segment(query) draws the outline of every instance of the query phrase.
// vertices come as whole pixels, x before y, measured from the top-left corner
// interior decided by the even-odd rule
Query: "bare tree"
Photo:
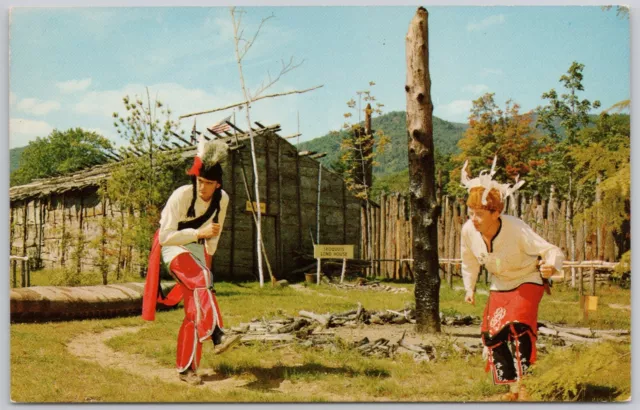
[[[257,100],[263,92],[275,84],[285,74],[301,65],[303,61],[295,64],[292,56],[286,64],[283,60],[280,69],[277,75],[273,78],[269,72],[266,81],[263,81],[257,89],[253,92],[247,87],[243,70],[243,60],[257,39],[263,26],[273,15],[262,19],[257,29],[251,38],[247,40],[244,36],[244,30],[242,27],[242,17],[245,11],[236,11],[236,7],[230,7],[230,12],[232,20],[234,32],[234,45],[236,58],[241,86],[244,98],[244,110],[247,123],[250,140],[252,164],[254,176],[254,190],[255,200],[257,204],[256,211],[257,216],[256,221],[256,245],[258,256],[258,270],[260,287],[264,287],[264,277],[262,261],[263,248],[262,239],[260,198],[259,185],[260,183],[255,150],[254,134],[251,125],[251,116],[250,109],[252,102]]]
[[[407,105],[407,121],[411,211],[412,217],[412,226],[414,234],[413,244],[415,280],[416,320],[416,331],[421,332],[440,332],[439,303],[440,279],[438,270],[437,221],[439,210],[436,199],[435,182],[435,160],[433,138],[433,120],[432,116],[433,106],[430,93],[431,83],[429,71],[428,24],[428,11],[420,6],[410,24],[406,39],[407,80],[405,86]]]
[[[292,58],[287,62],[281,60],[281,67],[278,73],[274,78],[268,71],[267,78],[254,91],[250,90],[246,84],[243,69],[243,60],[257,39],[263,26],[272,16],[262,19],[256,31],[248,41],[244,36],[244,30],[241,23],[244,11],[236,11],[236,7],[230,7],[230,11],[234,29],[234,47],[244,101],[208,110],[181,115],[180,119],[227,110],[238,107],[245,108],[245,117],[248,125],[251,149],[252,164],[254,180],[255,201],[258,205],[252,213],[257,232],[256,245],[258,252],[258,265],[260,286],[264,286],[264,277],[262,265],[263,256],[269,265],[262,237],[259,186],[259,177],[255,152],[254,134],[251,124],[250,108],[252,103],[260,100],[295,94],[307,93],[324,86],[320,85],[306,89],[262,95],[268,89],[276,83],[285,74],[301,65],[304,60],[296,64]],[[249,197],[249,191],[243,167],[243,172],[245,187]],[[269,269],[272,280],[274,279],[271,269]]]

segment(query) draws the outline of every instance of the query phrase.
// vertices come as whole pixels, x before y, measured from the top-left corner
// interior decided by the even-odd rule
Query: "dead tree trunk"
[[[440,279],[438,270],[437,237],[437,227],[438,209],[435,188],[435,161],[433,139],[433,127],[432,116],[433,106],[430,93],[431,83],[429,71],[428,24],[428,11],[420,6],[410,24],[406,39],[407,82],[405,86],[407,105],[408,153],[412,216],[411,220],[414,236],[412,245],[414,262],[416,313],[416,331],[421,332],[440,332],[439,305],[439,297]]]

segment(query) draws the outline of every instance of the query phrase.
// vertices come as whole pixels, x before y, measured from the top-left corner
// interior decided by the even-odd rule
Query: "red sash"
[[[154,234],[151,251],[149,257],[148,267],[143,296],[142,311],[142,319],[152,322],[155,318],[156,307],[157,303],[169,306],[174,306],[182,300],[184,290],[182,285],[176,284],[171,290],[167,296],[163,298],[160,286],[161,247],[159,241],[159,229]]]

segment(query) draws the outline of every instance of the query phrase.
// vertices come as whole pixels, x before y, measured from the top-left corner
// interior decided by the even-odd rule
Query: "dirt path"
[[[113,329],[100,333],[85,333],[73,339],[68,345],[69,352],[79,358],[88,361],[97,363],[103,367],[119,369],[139,376],[152,379],[156,378],[167,383],[186,384],[178,379],[175,369],[165,367],[152,360],[141,355],[115,351],[105,344],[110,339],[128,333],[134,333],[140,331],[144,326],[122,327]],[[205,382],[197,388],[207,388],[216,391],[243,386],[248,381],[234,378],[224,378],[209,369],[203,369],[201,373]]]
[[[618,304],[608,304],[609,307],[615,309],[626,310],[631,311],[631,307],[630,305]]]
[[[69,352],[80,359],[99,364],[102,367],[122,370],[147,379],[158,379],[164,382],[186,386],[186,384],[178,379],[175,369],[166,367],[142,355],[119,352],[110,348],[106,343],[110,339],[129,333],[139,332],[144,326],[135,327],[121,327],[112,329],[99,333],[84,333],[71,340],[67,347]],[[229,391],[233,389],[256,389],[278,393],[283,393],[290,397],[298,397],[302,403],[308,398],[310,394],[317,394],[331,401],[353,401],[352,397],[344,396],[323,390],[321,385],[299,382],[293,383],[283,378],[268,378],[269,372],[265,368],[265,375],[255,374],[251,377],[235,378],[216,373],[211,369],[200,369],[199,372],[203,380],[203,384],[199,386],[190,386],[201,389],[208,389],[212,391]]]

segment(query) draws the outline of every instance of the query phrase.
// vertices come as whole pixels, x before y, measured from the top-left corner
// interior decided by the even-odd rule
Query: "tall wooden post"
[[[234,279],[235,247],[235,237],[236,215],[236,211],[239,207],[237,200],[236,173],[236,155],[238,155],[235,151],[231,151],[230,155],[231,157],[230,177],[231,179],[230,184],[231,188],[229,191],[231,208],[230,217],[230,253],[227,277],[230,279]]]
[[[281,139],[277,138],[277,161],[276,165],[278,180],[277,190],[278,194],[278,212],[276,222],[276,250],[277,248],[276,263],[277,267],[276,270],[280,276],[284,270],[282,235],[281,229],[283,211],[282,209],[283,205],[282,186],[282,154]]]
[[[412,242],[415,274],[416,328],[417,332],[440,332],[439,303],[440,278],[438,273],[437,230],[438,209],[435,188],[435,161],[433,139],[433,106],[430,93],[431,85],[429,70],[428,26],[428,11],[420,6],[410,24],[406,39],[407,82],[405,86],[407,105],[408,155],[409,163],[410,192],[414,238]]]
[[[14,259],[12,262],[12,286],[13,288],[17,287],[17,260]]]

